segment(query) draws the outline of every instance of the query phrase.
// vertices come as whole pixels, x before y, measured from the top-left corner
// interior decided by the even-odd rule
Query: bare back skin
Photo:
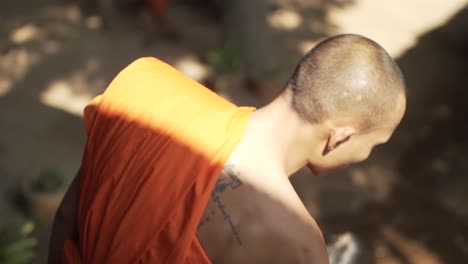
[[[243,174],[239,172],[234,164],[227,164],[223,170],[214,188],[199,225],[197,232],[197,237],[209,259],[215,264],[220,263],[307,263],[319,264],[328,263],[328,256],[322,235],[316,223],[308,213],[286,177],[282,178],[276,182],[272,182],[273,177]],[[265,183],[262,179],[270,181]]]

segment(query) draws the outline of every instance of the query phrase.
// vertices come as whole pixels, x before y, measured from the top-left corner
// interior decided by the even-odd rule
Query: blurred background
[[[45,263],[52,215],[70,180],[78,170],[85,141],[81,111],[89,100],[101,92],[121,69],[137,58],[145,56],[158,57],[230,100],[240,105],[262,106],[280,91],[302,55],[323,38],[341,33],[358,33],[376,40],[394,57],[404,73],[408,86],[408,107],[406,116],[389,143],[376,149],[368,161],[327,177],[315,177],[302,170],[291,180],[310,212],[317,220],[325,233],[353,232],[363,243],[373,264],[468,264],[468,0],[410,0],[258,0],[254,1],[238,0],[17,0],[0,2],[0,263]]]

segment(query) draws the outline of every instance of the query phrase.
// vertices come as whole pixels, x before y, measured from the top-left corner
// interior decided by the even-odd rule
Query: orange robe
[[[94,99],[86,108],[84,120],[88,138],[82,162],[80,178],[80,195],[77,214],[79,242],[65,241],[64,263],[159,263],[166,264],[189,263],[210,263],[195,236],[197,226],[218,176],[225,163],[242,136],[248,119],[254,108],[235,106],[165,63],[153,58],[142,58],[131,64],[117,76],[103,94]]]

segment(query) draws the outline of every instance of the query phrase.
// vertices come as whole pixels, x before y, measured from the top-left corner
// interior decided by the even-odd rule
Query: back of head
[[[377,125],[386,118],[390,110],[394,109],[399,99],[399,95],[405,92],[405,86],[402,74],[397,65],[383,48],[375,42],[361,35],[340,35],[324,40],[304,56],[298,65],[289,82],[287,88],[292,91],[292,106],[302,119],[310,123],[318,123],[328,119],[339,118],[353,119],[358,122],[356,126],[363,130]]]

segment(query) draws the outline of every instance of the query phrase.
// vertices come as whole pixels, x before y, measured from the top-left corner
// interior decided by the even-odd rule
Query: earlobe
[[[353,135],[357,132],[356,131],[353,127],[339,127],[331,131],[329,136],[322,155],[324,156],[331,152],[331,151],[335,149],[342,144],[348,141],[351,137]]]

